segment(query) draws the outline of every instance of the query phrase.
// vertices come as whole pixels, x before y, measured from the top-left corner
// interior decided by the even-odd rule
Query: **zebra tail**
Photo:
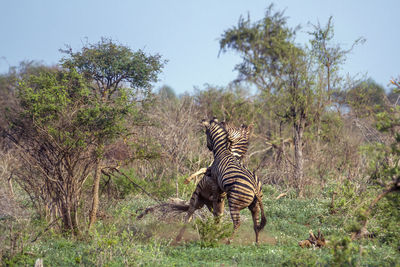
[[[260,231],[265,227],[266,223],[266,218],[263,205],[262,200],[257,193],[257,199],[259,203],[261,212],[261,220],[260,225],[256,228],[258,228],[258,231]]]
[[[170,204],[171,209],[177,211],[188,211],[189,209],[189,205],[181,204]]]
[[[170,204],[170,208],[175,211],[178,211],[185,212],[189,210],[189,205],[185,204],[179,204],[173,203],[175,204]]]

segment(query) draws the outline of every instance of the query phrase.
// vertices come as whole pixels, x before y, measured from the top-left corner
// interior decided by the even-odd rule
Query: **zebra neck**
[[[221,148],[217,149],[213,151],[214,157],[215,158],[220,158],[224,157],[228,155],[230,156],[231,154],[229,150],[225,148]]]

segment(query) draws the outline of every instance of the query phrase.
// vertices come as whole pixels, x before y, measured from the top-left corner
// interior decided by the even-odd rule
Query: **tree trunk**
[[[78,207],[78,203],[74,203],[73,208],[72,206],[71,217],[74,234],[76,236],[80,235],[80,231],[78,221],[78,213],[77,209]]]
[[[294,171],[295,185],[298,192],[299,196],[302,196],[303,178],[303,142],[304,124],[303,120],[298,121],[300,122],[294,122],[293,126],[294,130]]]
[[[61,207],[61,212],[63,228],[63,232],[66,234],[70,233],[71,234],[75,236],[79,235],[79,231],[77,217],[77,203],[73,203],[70,199],[66,200],[62,200]]]
[[[61,204],[62,219],[63,227],[63,232],[67,234],[67,233],[71,233],[74,234],[74,231],[72,223],[71,212],[71,207],[69,202],[67,199],[63,199]]]
[[[88,225],[89,230],[95,222],[99,203],[99,186],[101,175],[101,161],[99,158],[98,161],[96,165],[95,174],[93,184],[93,188],[92,195],[93,193],[92,202],[92,208],[90,213],[89,226]]]

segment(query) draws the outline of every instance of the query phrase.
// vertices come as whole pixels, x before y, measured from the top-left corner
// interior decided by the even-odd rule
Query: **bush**
[[[231,237],[233,233],[232,222],[224,222],[216,223],[215,218],[209,217],[205,220],[197,219],[194,226],[198,233],[200,237],[200,245],[202,248],[211,247],[217,247],[222,239]]]

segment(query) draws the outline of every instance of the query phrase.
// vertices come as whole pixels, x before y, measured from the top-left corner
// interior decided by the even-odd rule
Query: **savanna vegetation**
[[[299,44],[295,38],[300,27],[290,28],[283,12],[276,12],[272,6],[266,10],[264,18],[256,22],[246,15],[220,35],[220,53],[238,53],[242,61],[235,67],[238,79],[223,87],[208,85],[178,96],[170,86],[153,88],[158,76],[169,65],[161,55],[135,51],[107,37],[76,51],[69,47],[62,48],[63,55],[58,65],[48,66],[26,60],[0,76],[0,257],[3,266],[32,266],[39,257],[46,266],[260,266],[266,265],[310,266],[400,266],[400,151],[399,118],[400,76],[391,80],[391,87],[387,90],[370,78],[344,76],[342,69],[350,52],[365,41],[361,37],[348,47],[341,46],[335,38],[333,19],[308,26],[309,43]],[[253,124],[249,150],[244,158],[244,164],[262,180],[267,225],[261,233],[260,245],[254,245],[250,211],[242,211],[242,227],[230,245],[225,245],[225,239],[233,229],[227,208],[223,222],[215,224],[211,213],[204,209],[196,212],[196,218],[180,244],[173,241],[183,223],[184,213],[159,209],[137,218],[147,207],[161,205],[172,198],[188,201],[196,183],[184,184],[184,180],[191,174],[211,164],[213,158],[206,146],[206,138],[200,122],[213,116],[237,125]],[[309,230],[322,232],[327,241],[323,247],[300,248],[299,241],[309,238]]]

